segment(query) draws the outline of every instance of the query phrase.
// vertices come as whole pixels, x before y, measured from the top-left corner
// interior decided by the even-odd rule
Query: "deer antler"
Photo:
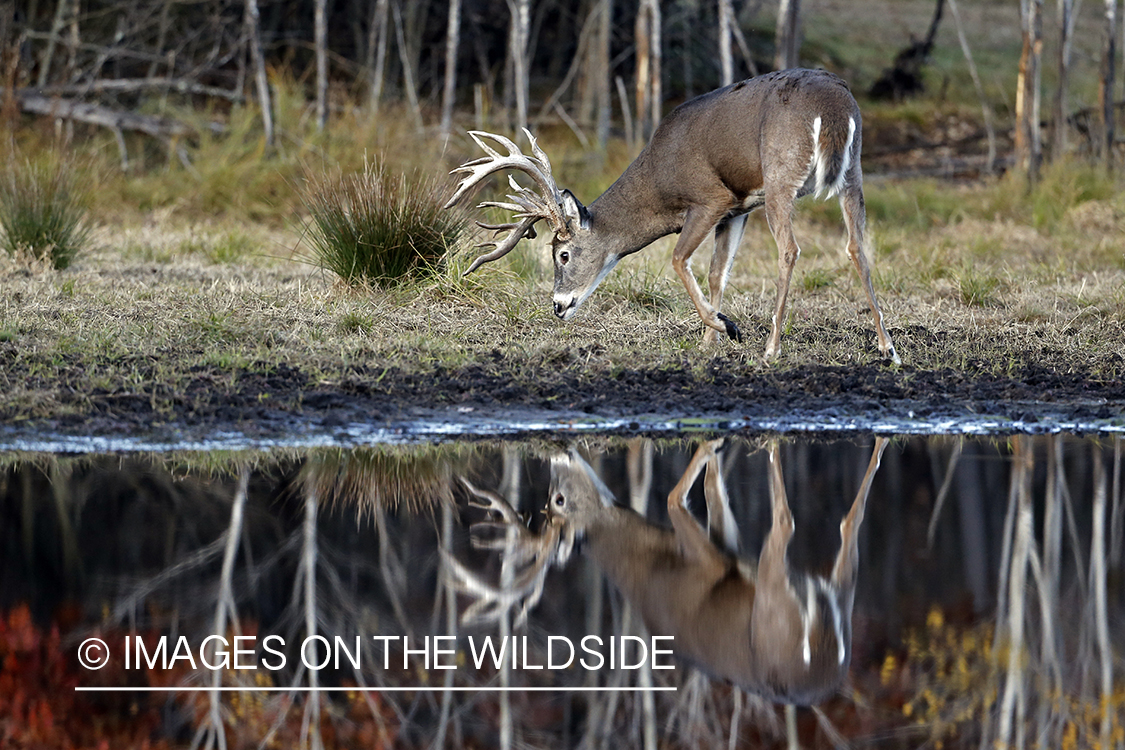
[[[531,145],[533,156],[524,155],[515,143],[504,136],[480,131],[469,131],[469,135],[489,155],[467,162],[450,173],[467,173],[444,208],[448,209],[459,201],[488,175],[506,169],[515,169],[527,173],[537,185],[539,192],[520,186],[509,174],[509,185],[515,192],[507,196],[511,203],[489,201],[480,203],[477,208],[494,207],[513,212],[518,222],[494,225],[477,222],[482,228],[497,232],[510,231],[503,239],[482,243],[477,247],[494,247],[495,249],[476,258],[464,275],[468,275],[481,265],[504,256],[524,237],[534,238],[533,225],[541,219],[547,219],[555,233],[565,240],[570,234],[561,207],[561,193],[553,178],[549,160],[530,131],[524,128],[524,132]],[[505,148],[509,153],[504,156],[484,142],[482,138],[491,139]]]
[[[476,599],[462,614],[462,622],[469,623],[497,620],[514,607],[519,607],[515,622],[516,628],[524,624],[530,610],[541,598],[547,574],[553,562],[562,563],[568,559],[574,545],[574,535],[565,528],[560,519],[553,519],[540,535],[533,535],[510,505],[496,493],[479,490],[462,476],[461,481],[472,495],[483,502],[470,502],[474,506],[496,514],[499,519],[472,524],[474,546],[502,551],[503,568],[512,572],[511,583],[503,586],[492,585],[466,569],[460,562],[448,555],[444,555],[444,563],[456,589]],[[502,530],[504,535],[485,539],[477,534],[482,529]]]

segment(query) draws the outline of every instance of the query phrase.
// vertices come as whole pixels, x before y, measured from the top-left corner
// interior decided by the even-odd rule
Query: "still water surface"
[[[141,747],[227,746],[428,747],[785,747],[785,702],[814,703],[795,712],[801,747],[980,747],[982,738],[1045,747],[1125,747],[1125,580],[1122,557],[1121,442],[1057,436],[1007,439],[901,437],[890,442],[876,467],[873,439],[781,441],[754,439],[585,440],[567,443],[464,443],[232,453],[5,454],[0,474],[0,738],[17,746]],[[854,529],[855,575],[842,573],[841,521],[867,497]],[[786,501],[795,526],[789,545],[771,529]]]

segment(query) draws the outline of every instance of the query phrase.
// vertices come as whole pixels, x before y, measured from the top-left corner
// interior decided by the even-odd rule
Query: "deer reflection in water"
[[[722,440],[701,444],[667,501],[672,530],[649,523],[636,512],[616,504],[612,493],[575,450],[552,458],[547,521],[540,535],[530,532],[504,498],[463,481],[480,506],[495,518],[473,525],[477,545],[500,550],[513,571],[512,585],[501,588],[488,584],[452,559],[446,560],[456,585],[476,600],[463,615],[467,621],[494,619],[518,605],[521,620],[541,597],[548,567],[566,562],[577,541],[642,618],[652,635],[673,636],[675,654],[713,677],[730,682],[766,698],[787,704],[812,705],[831,695],[844,679],[851,657],[851,619],[858,568],[857,539],[871,485],[887,441],[878,437],[868,467],[848,515],[841,522],[841,547],[828,576],[797,573],[789,568],[787,550],[795,528],[785,491],[778,443],[768,449],[772,523],[756,567],[736,556],[737,535],[720,469]],[[688,492],[703,472],[708,522],[706,530],[688,510]],[[483,530],[502,531],[501,536],[480,537]]]

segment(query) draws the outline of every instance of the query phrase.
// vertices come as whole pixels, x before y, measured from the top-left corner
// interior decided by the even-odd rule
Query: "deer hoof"
[[[725,331],[729,338],[741,343],[742,341],[742,333],[736,324],[725,315],[721,313],[717,313],[717,318],[725,324]]]

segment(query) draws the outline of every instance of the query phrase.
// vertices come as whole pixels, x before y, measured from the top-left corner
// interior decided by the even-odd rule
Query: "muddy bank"
[[[15,420],[4,414],[6,438],[49,433],[109,437],[158,433],[192,439],[232,433],[257,439],[314,442],[350,427],[377,443],[382,427],[398,435],[418,421],[445,424],[449,435],[482,436],[496,431],[519,432],[519,425],[534,425],[539,434],[585,427],[623,434],[660,432],[675,420],[705,420],[707,428],[794,431],[866,431],[872,428],[935,432],[941,425],[975,419],[973,432],[1053,431],[1069,424],[1094,425],[1093,430],[1125,431],[1125,383],[1092,377],[1080,367],[1060,368],[1028,363],[1000,376],[970,362],[968,369],[929,371],[872,364],[846,367],[806,366],[767,372],[737,373],[720,357],[700,367],[686,360],[660,369],[617,369],[598,374],[561,367],[509,363],[499,351],[485,361],[456,369],[404,372],[396,368],[355,369],[337,382],[315,381],[299,368],[284,365],[227,372],[198,367],[182,392],[172,393],[159,384],[143,389],[97,389],[83,394],[64,381],[56,384],[67,413],[45,419]]]

